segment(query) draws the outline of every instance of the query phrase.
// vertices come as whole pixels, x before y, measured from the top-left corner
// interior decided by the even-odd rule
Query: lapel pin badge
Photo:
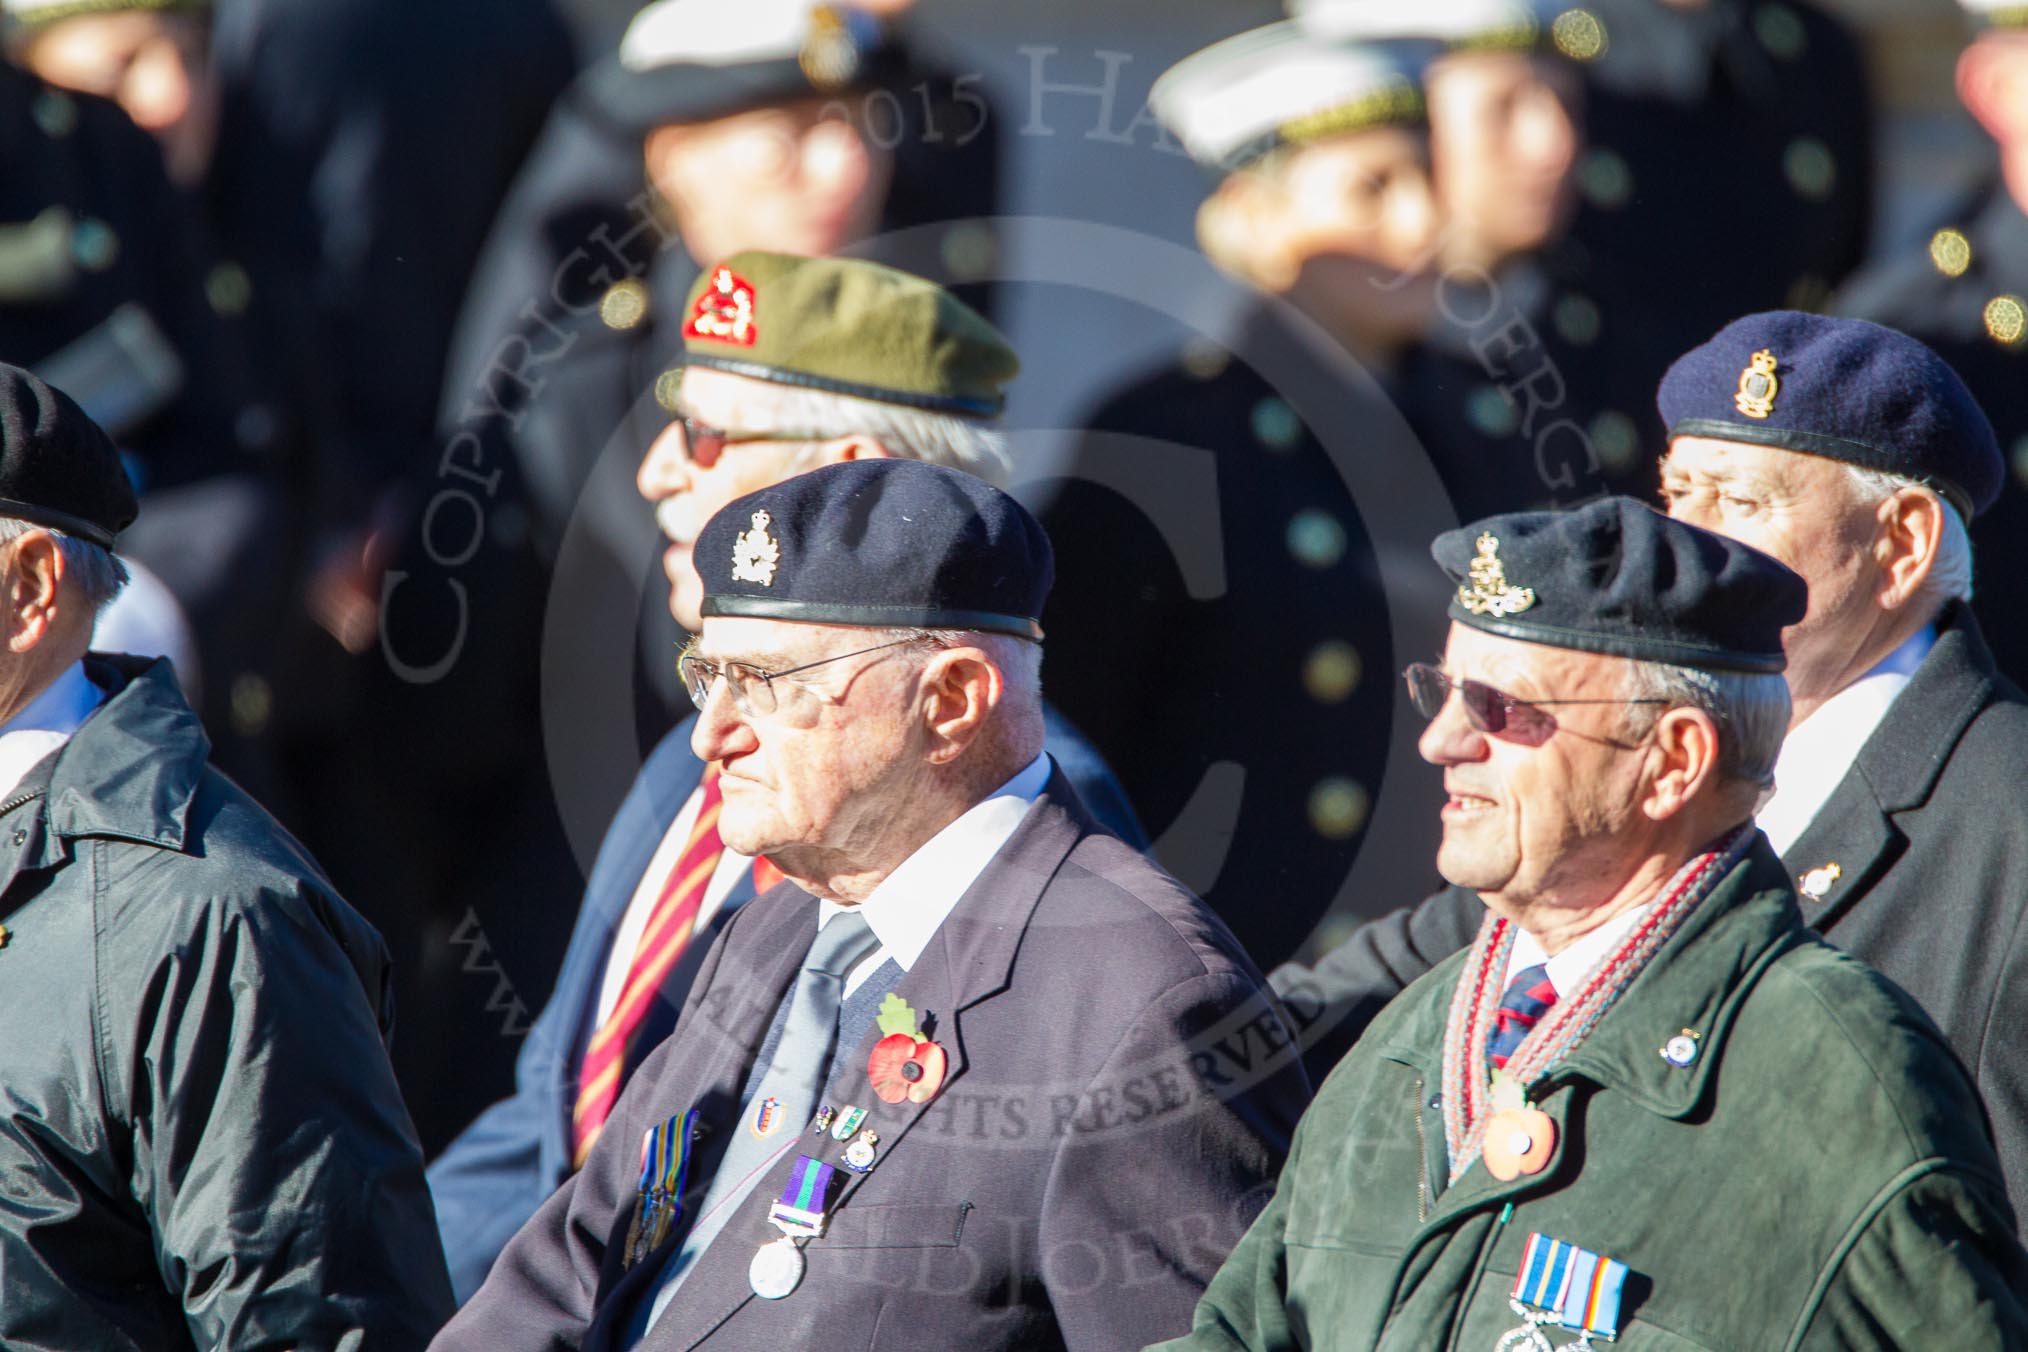
[[[1805,873],[1800,880],[1800,890],[1803,896],[1814,901],[1822,899],[1843,874],[1840,865],[1833,861]]]
[[[1699,1053],[1699,1035],[1695,1030],[1686,1029],[1670,1038],[1658,1053],[1666,1062],[1677,1068],[1687,1068],[1695,1061]]]

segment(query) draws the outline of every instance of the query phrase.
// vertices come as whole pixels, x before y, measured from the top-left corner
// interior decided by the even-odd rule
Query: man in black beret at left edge
[[[704,586],[702,634],[679,665],[700,711],[691,744],[711,766],[718,831],[729,848],[769,858],[787,879],[733,913],[694,984],[675,1030],[633,1075],[581,1168],[524,1227],[435,1346],[440,1349],[657,1348],[1126,1349],[1183,1332],[1204,1284],[1263,1199],[1309,1091],[1265,982],[1217,917],[1158,866],[1098,825],[1044,748],[1038,617],[1054,571],[1048,537],[1019,503],[970,474],[918,461],[870,458],[823,467],[737,499],[708,520],[693,553]]]
[[[10,1031],[0,1042],[0,1175],[8,1179],[0,1219],[0,1345],[108,1349],[422,1346],[452,1306],[418,1145],[388,1064],[387,963],[381,939],[332,889],[315,863],[260,807],[208,764],[209,745],[167,662],[87,652],[95,617],[127,579],[112,547],[137,508],[114,446],[70,399],[21,369],[0,365],[0,569],[8,602],[0,670],[0,1024]]]

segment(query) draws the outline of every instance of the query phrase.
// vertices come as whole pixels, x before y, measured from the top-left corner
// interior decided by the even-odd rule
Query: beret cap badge
[[[767,532],[773,518],[765,509],[753,513],[750,519],[751,530],[738,534],[733,546],[731,576],[734,580],[751,582],[771,587],[780,557],[779,545]]]
[[[1780,386],[1777,370],[1777,360],[1771,350],[1763,349],[1753,354],[1747,367],[1741,371],[1734,404],[1743,415],[1757,419],[1765,419],[1771,415]]]
[[[1536,603],[1534,589],[1509,585],[1497,553],[1499,541],[1491,532],[1483,532],[1476,539],[1476,555],[1469,565],[1469,586],[1461,584],[1457,592],[1458,604],[1474,615],[1508,616],[1524,612]]]
[[[685,338],[718,341],[751,348],[759,337],[754,320],[756,295],[752,285],[726,266],[719,266],[695,303],[692,315],[684,330]]]

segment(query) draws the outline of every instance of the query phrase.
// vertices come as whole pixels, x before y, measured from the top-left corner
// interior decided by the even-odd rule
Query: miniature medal
[[[1542,1328],[1552,1325],[1579,1332],[1580,1337],[1563,1351],[1592,1348],[1592,1338],[1616,1339],[1621,1293],[1630,1270],[1622,1263],[1535,1231],[1529,1236],[1509,1304],[1524,1323],[1506,1334],[1497,1345],[1498,1352],[1553,1352]]]

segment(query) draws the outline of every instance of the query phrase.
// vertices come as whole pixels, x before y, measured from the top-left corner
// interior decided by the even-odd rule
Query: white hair
[[[780,426],[837,437],[861,434],[871,437],[896,456],[918,460],[969,473],[999,488],[1010,479],[1012,464],[1003,435],[973,419],[861,397],[791,385],[774,384],[774,416]]]
[[[1791,717],[1791,694],[1782,675],[1711,671],[1654,661],[1629,661],[1624,698],[1664,701],[1664,708],[1689,707],[1704,711],[1718,728],[1719,753],[1716,770],[1721,779],[1767,787],[1773,784],[1775,766]]]
[[[128,569],[112,551],[63,531],[17,518],[0,517],[0,545],[12,543],[32,531],[43,531],[55,540],[62,555],[68,584],[95,617],[113,601],[129,581]]]
[[[1974,588],[1973,551],[1967,528],[1958,508],[1921,480],[1853,465],[1847,467],[1853,487],[1864,507],[1876,507],[1901,489],[1918,488],[1936,498],[1944,507],[1944,524],[1938,550],[1919,592],[1910,603],[1922,605],[1931,619],[1952,600],[1971,600]]]

